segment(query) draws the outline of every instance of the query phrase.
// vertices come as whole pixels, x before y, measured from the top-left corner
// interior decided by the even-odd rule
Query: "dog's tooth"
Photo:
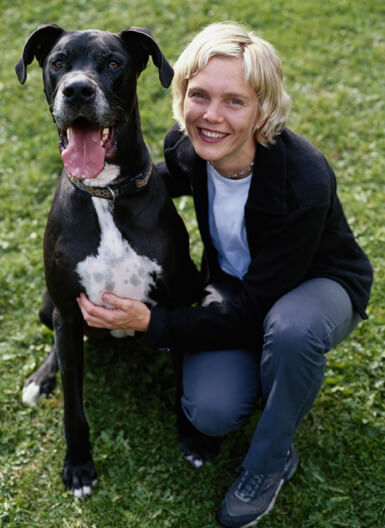
[[[102,136],[101,145],[103,146],[106,141],[108,140],[109,132],[109,128],[104,128],[102,132]]]

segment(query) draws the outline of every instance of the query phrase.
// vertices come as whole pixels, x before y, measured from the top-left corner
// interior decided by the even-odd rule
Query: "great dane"
[[[26,382],[23,397],[25,403],[34,403],[38,396],[52,391],[59,364],[64,397],[64,424],[66,447],[63,474],[64,483],[78,497],[88,496],[97,478],[89,441],[89,427],[84,413],[82,398],[83,372],[83,335],[87,329],[75,300],[82,291],[95,303],[102,304],[102,292],[111,291],[119,295],[139,299],[151,305],[158,303],[168,306],[188,305],[195,300],[199,287],[199,275],[189,255],[188,235],[168,193],[153,164],[141,130],[136,88],[138,76],[146,66],[150,54],[159,71],[160,81],[165,88],[171,83],[173,71],[149,31],[143,28],[130,27],[116,34],[94,30],[68,32],[56,25],[46,25],[38,28],[28,39],[16,68],[18,79],[22,84],[26,81],[28,65],[36,58],[43,70],[44,91],[59,134],[61,156],[65,166],[57,186],[44,237],[45,269],[47,292],[40,319],[54,329],[55,343],[46,361]],[[192,446],[189,430],[184,439],[185,455],[198,467],[202,462]],[[130,330],[111,332],[117,337],[129,334]]]

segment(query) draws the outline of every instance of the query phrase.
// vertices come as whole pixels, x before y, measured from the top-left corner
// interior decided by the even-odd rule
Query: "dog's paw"
[[[92,460],[90,460],[84,464],[80,465],[71,464],[68,460],[65,459],[62,477],[67,490],[72,490],[73,494],[75,498],[84,499],[88,498],[91,495],[93,487],[97,484],[97,474]]]
[[[202,468],[207,461],[215,457],[219,453],[220,438],[206,435],[195,428],[183,412],[178,412],[177,425],[179,439],[183,453],[185,459],[196,469]]]
[[[202,468],[206,462],[216,456],[219,450],[219,445],[220,441],[218,438],[210,437],[201,433],[190,436],[183,436],[180,440],[184,458],[196,469]]]
[[[56,382],[56,377],[52,376],[43,378],[45,377],[37,376],[36,373],[29,378],[28,378],[24,384],[22,395],[22,403],[26,406],[31,406],[35,405],[40,397],[46,397],[53,392]]]
[[[22,403],[27,406],[35,405],[39,397],[51,395],[56,385],[56,375],[58,368],[56,356],[55,346],[53,346],[49,354],[43,364],[25,381],[22,396]]]
[[[35,383],[33,381],[29,383],[24,385],[22,393],[22,402],[25,406],[29,406],[36,405],[38,399],[40,395],[40,386]]]
[[[200,469],[205,463],[205,459],[199,453],[195,452],[191,452],[189,453],[184,453],[184,458],[196,469]]]

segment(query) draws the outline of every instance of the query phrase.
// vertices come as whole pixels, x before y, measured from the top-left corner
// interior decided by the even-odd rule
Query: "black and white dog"
[[[130,27],[117,34],[93,30],[68,32],[55,25],[46,25],[37,29],[28,39],[16,68],[18,79],[23,84],[26,80],[28,65],[36,58],[43,70],[44,91],[60,138],[60,149],[65,168],[58,183],[44,238],[45,269],[48,294],[41,315],[43,322],[54,327],[55,343],[49,356],[41,367],[26,382],[23,395],[24,403],[34,403],[39,395],[52,391],[59,364],[64,396],[64,419],[66,447],[63,475],[64,484],[79,497],[90,495],[96,476],[89,441],[89,430],[82,403],[83,357],[83,334],[87,330],[75,300],[83,290],[94,303],[102,304],[101,297],[104,291],[112,291],[121,296],[137,298],[151,305],[158,302],[168,306],[191,304],[199,290],[198,274],[189,256],[187,232],[151,160],[150,152],[142,136],[136,91],[137,79],[151,55],[163,86],[168,87],[171,82],[173,71],[147,29]],[[124,331],[111,332],[120,337]]]

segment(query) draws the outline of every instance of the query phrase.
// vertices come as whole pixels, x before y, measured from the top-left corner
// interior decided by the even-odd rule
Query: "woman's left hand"
[[[106,308],[96,305],[89,300],[83,292],[77,300],[84,319],[89,326],[98,328],[115,329],[129,329],[144,332],[147,330],[150,321],[151,313],[150,309],[142,302],[132,299],[119,297],[111,293],[107,293],[103,294],[103,301],[112,308]]]

